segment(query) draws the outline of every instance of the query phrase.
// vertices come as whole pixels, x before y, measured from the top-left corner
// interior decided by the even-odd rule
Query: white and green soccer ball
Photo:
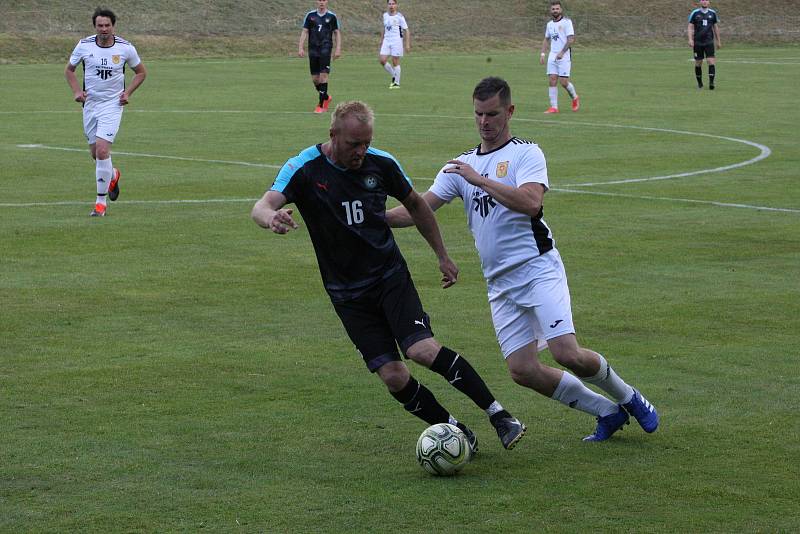
[[[424,430],[417,441],[416,450],[416,457],[421,466],[431,474],[439,476],[450,476],[455,474],[463,468],[472,458],[472,453],[466,435],[456,426],[445,423],[440,423],[431,426]]]

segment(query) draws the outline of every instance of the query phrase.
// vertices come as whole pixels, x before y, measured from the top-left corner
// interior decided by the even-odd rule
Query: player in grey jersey
[[[462,199],[470,228],[474,236],[486,280],[495,330],[512,379],[517,383],[564,404],[597,417],[596,431],[583,439],[587,441],[605,441],[630,420],[632,414],[646,432],[655,432],[659,422],[657,411],[643,396],[620,378],[603,356],[577,343],[565,270],[550,229],[543,219],[542,199],[549,186],[545,158],[538,145],[513,136],[510,131],[510,120],[514,112],[510,87],[501,78],[486,78],[477,85],[473,93],[476,125],[481,139],[479,146],[448,162],[423,197],[434,211],[457,197]],[[409,218],[404,208],[400,206],[387,212],[387,221],[391,227],[409,226]],[[544,365],[538,360],[538,351],[548,347],[555,360],[574,374]],[[583,382],[597,386],[611,397],[614,401],[589,389]]]

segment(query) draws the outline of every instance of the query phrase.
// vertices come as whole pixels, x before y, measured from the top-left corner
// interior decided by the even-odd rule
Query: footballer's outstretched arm
[[[284,234],[299,227],[292,217],[293,210],[283,208],[287,201],[286,197],[281,193],[270,190],[255,204],[251,212],[251,217],[257,224],[263,228],[268,229],[278,234]]]
[[[401,205],[391,209],[386,212],[386,221],[389,226],[393,228],[402,228],[414,225],[414,221],[405,206]],[[430,207],[432,211],[436,211],[446,202],[430,191],[423,193],[422,197]]]
[[[467,182],[480,188],[487,193],[495,200],[511,210],[534,217],[538,215],[542,207],[543,197],[546,191],[545,186],[540,183],[531,182],[525,183],[518,187],[508,185],[488,178],[481,175],[468,164],[459,160],[451,160],[446,163],[455,165],[446,169],[442,172],[457,174],[464,178]]]
[[[447,288],[456,283],[459,270],[450,258],[445,248],[437,222],[430,206],[419,194],[412,190],[410,194],[401,202],[420,233],[426,240],[435,253],[439,261],[439,268],[442,274],[442,287]]]

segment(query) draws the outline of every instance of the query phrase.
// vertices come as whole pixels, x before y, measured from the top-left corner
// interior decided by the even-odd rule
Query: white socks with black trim
[[[606,360],[602,355],[598,354],[600,361],[600,368],[597,374],[593,377],[581,378],[585,382],[594,385],[598,387],[607,393],[619,404],[624,404],[630,401],[633,395],[633,388],[623,381],[610,366]]]
[[[113,177],[113,168],[110,156],[108,159],[102,160],[96,160],[96,175],[97,197],[96,203],[105,205],[110,183]]]
[[[597,417],[603,417],[616,413],[619,409],[615,403],[603,396],[591,390],[587,387],[575,376],[567,372],[563,372],[562,378],[553,394],[552,398],[567,406],[590,414]]]

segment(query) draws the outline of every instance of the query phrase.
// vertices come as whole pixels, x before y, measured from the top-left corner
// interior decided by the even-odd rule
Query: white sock
[[[102,160],[96,160],[96,175],[97,197],[96,203],[106,205],[106,199],[110,182],[113,176],[113,168],[110,156],[108,159]]]
[[[383,64],[383,68],[394,78],[394,69],[392,66],[389,62]]]
[[[498,401],[494,401],[485,411],[487,415],[491,417],[493,415],[503,410],[502,406]]]
[[[394,67],[394,77],[395,83],[400,84],[401,74],[401,66],[399,65],[396,67]]]
[[[549,93],[550,103],[551,107],[558,109],[558,88],[556,87],[549,87]]]
[[[563,372],[562,378],[552,397],[567,406],[590,414],[597,417],[603,417],[616,413],[619,409],[615,403],[605,397],[594,392],[585,386],[578,378],[567,372]]]
[[[620,404],[624,404],[630,401],[633,395],[633,388],[623,381],[611,367],[603,356],[598,354],[600,361],[600,368],[598,372],[595,376],[582,379],[584,382],[595,385],[610,395]]]
[[[566,89],[570,96],[573,100],[576,98],[577,94],[575,90],[574,86],[570,81],[566,87]]]

